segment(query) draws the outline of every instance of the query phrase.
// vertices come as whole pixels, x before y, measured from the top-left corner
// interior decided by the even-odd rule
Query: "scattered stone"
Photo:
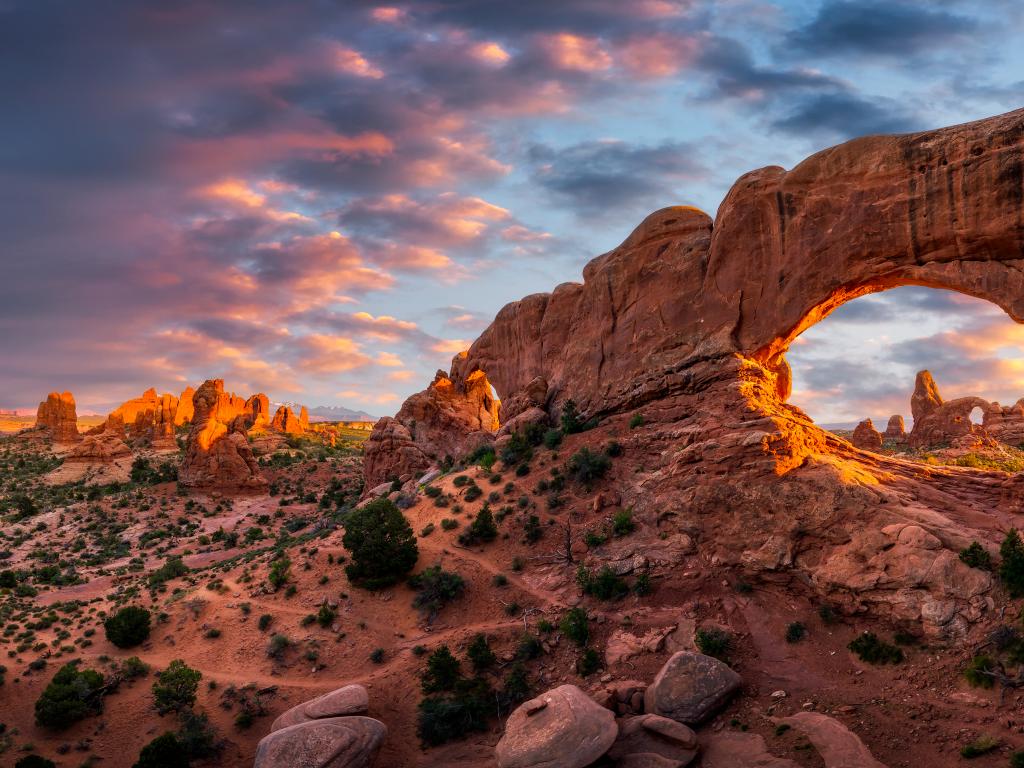
[[[690,725],[695,725],[704,721],[725,704],[740,688],[742,681],[739,675],[720,660],[694,652],[681,651],[672,656],[661,669],[645,693],[645,708],[647,712],[657,714]]]

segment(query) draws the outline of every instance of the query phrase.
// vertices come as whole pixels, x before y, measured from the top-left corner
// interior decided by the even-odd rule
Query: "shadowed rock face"
[[[894,545],[879,531],[892,523],[921,523],[937,536],[947,553],[976,539],[994,541],[1011,511],[1024,508],[1024,484],[1002,474],[923,466],[857,452],[845,441],[823,431],[789,403],[790,373],[784,354],[797,335],[850,299],[905,284],[947,288],[992,301],[1024,323],[1024,110],[977,122],[919,134],[862,138],[815,154],[790,171],[773,166],[743,175],[724,199],[715,221],[694,208],[672,207],[652,213],[618,248],[591,261],[583,271],[583,284],[570,283],[507,305],[467,351],[454,359],[449,376],[453,403],[465,401],[482,373],[506,402],[532,402],[530,383],[546,382],[543,407],[554,419],[567,399],[574,399],[585,418],[623,419],[642,411],[646,425],[631,436],[643,472],[622,489],[623,502],[663,531],[674,527],[701,535],[719,559],[755,571],[799,571],[843,609],[866,610],[937,636],[958,637],[986,605],[985,584],[973,584],[969,600],[960,588],[966,566],[906,543]],[[381,481],[385,467],[424,468],[456,449],[466,449],[481,420],[461,417],[444,422],[446,429],[410,430],[412,411],[438,398],[432,387],[408,399],[396,418],[379,421],[366,449],[367,487]],[[905,568],[893,578],[901,554]],[[911,559],[924,570],[910,573]]]
[[[76,404],[72,393],[68,392],[59,393],[53,392],[48,394],[47,399],[40,403],[37,412],[36,427],[45,428],[50,432],[55,442],[61,443],[76,442],[82,439],[77,428]]]
[[[246,437],[246,427],[249,416],[245,400],[223,390],[223,381],[218,379],[205,381],[193,397],[194,417],[188,437],[185,456],[179,471],[179,482],[186,487],[215,490],[264,490],[268,484],[261,474]]]

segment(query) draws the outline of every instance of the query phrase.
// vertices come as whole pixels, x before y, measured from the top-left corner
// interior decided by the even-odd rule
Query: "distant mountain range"
[[[324,421],[376,421],[377,417],[370,414],[364,411],[351,409],[344,406],[316,406],[308,409],[309,417],[311,422]],[[297,413],[300,406],[298,404],[289,406]]]

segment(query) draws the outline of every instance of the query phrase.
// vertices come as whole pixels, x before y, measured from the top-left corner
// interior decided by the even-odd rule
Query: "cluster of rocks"
[[[701,754],[701,765],[722,768],[755,765],[776,768],[795,768],[797,763],[770,755],[761,736],[715,729],[701,737],[693,730],[712,719],[740,689],[743,682],[737,673],[720,660],[692,651],[680,651],[671,656],[643,694],[643,713],[619,717],[574,685],[562,685],[520,705],[508,718],[503,736],[494,749],[498,768],[585,768],[604,758],[620,768],[685,768]],[[820,713],[802,712],[778,721],[805,732],[828,768],[883,768],[856,736],[837,721]]]
[[[982,447],[993,447],[1000,443],[1017,447],[1024,445],[1024,398],[1008,408],[972,395],[945,402],[930,371],[924,370],[917,374],[911,405],[914,422],[912,431],[907,434],[902,416],[892,415],[885,433],[878,433],[870,418],[859,423],[850,439],[854,446],[864,450],[877,451],[885,445],[895,448],[906,447],[925,449],[940,447],[971,449]],[[970,416],[978,409],[982,415],[980,423],[975,423]]]
[[[387,727],[378,720],[364,716],[368,711],[368,693],[362,685],[348,685],[291,708],[278,717],[271,726],[271,732],[259,742],[253,768],[365,768],[371,765],[387,734]]]

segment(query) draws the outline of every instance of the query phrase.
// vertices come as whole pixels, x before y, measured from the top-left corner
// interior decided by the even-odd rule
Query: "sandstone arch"
[[[702,554],[755,572],[793,570],[836,604],[919,625],[931,636],[960,637],[984,609],[990,579],[962,565],[954,552],[975,538],[992,546],[1024,507],[1024,481],[1001,473],[918,464],[865,452],[815,426],[803,412],[786,402],[791,380],[784,352],[799,333],[851,298],[904,284],[955,290],[996,303],[1018,322],[1024,321],[1024,109],[982,121],[916,134],[859,139],[818,153],[789,171],[773,166],[740,177],[720,207],[715,221],[695,208],[677,206],[654,212],[617,248],[588,263],[582,281],[513,301],[431,387],[407,400],[397,418],[380,420],[366,448],[367,479],[380,477],[382,467],[423,465],[446,445],[412,440],[406,425],[443,378],[463,397],[470,375],[482,370],[508,403],[526,399],[535,382],[544,382],[543,410],[553,418],[566,398],[573,398],[585,417],[599,416],[620,430],[632,413],[643,412],[645,426],[627,439],[645,472],[616,488],[646,530],[674,524],[703,537]],[[454,422],[444,439],[470,445],[471,429]],[[1002,409],[1000,420],[1016,421],[1011,409]]]

